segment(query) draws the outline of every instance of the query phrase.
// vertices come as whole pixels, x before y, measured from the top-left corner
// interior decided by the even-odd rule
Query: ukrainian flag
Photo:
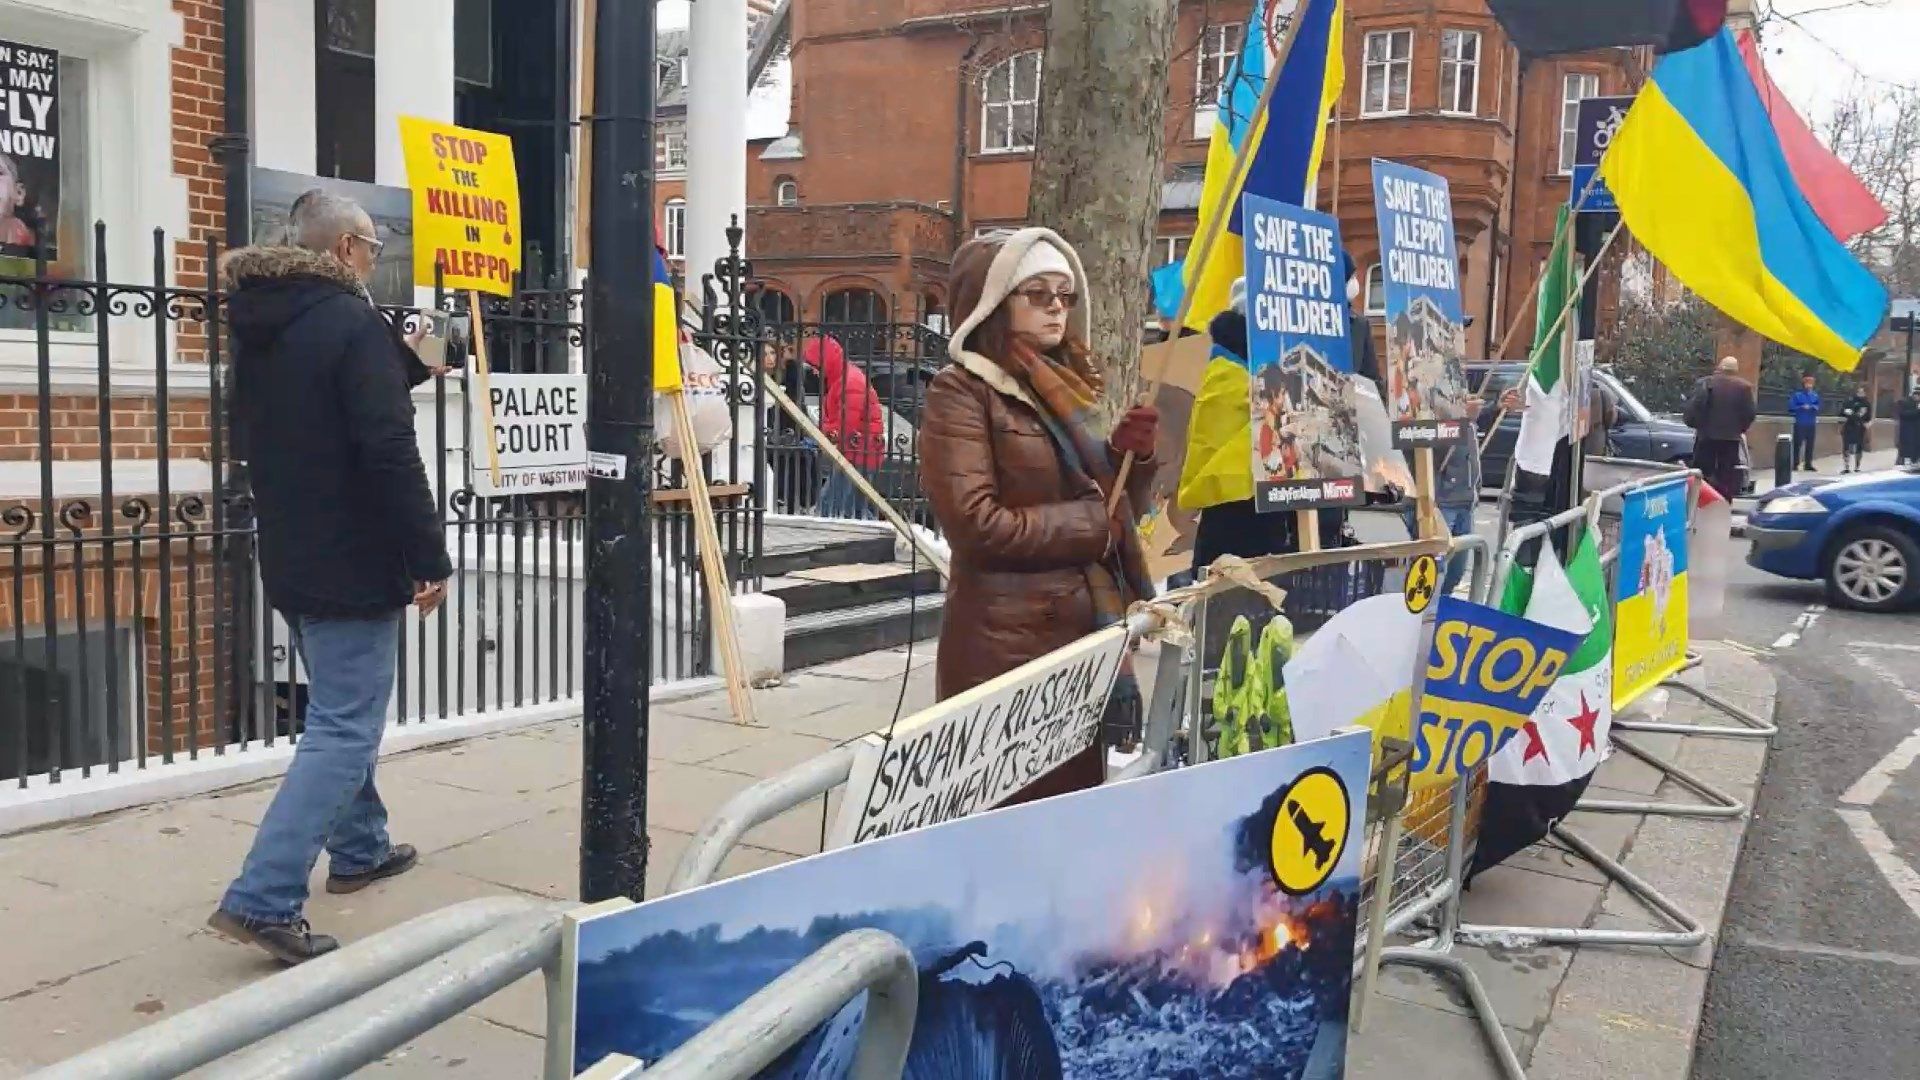
[[[653,317],[652,344],[655,392],[678,391],[683,387],[679,355],[679,333],[676,296],[673,291],[671,277],[663,255],[657,247],[653,254]]]
[[[1188,262],[1184,281],[1194,297],[1185,325],[1201,332],[1228,306],[1232,282],[1245,274],[1239,194],[1252,193],[1294,205],[1307,205],[1317,181],[1324,145],[1326,117],[1340,95],[1343,82],[1342,28],[1345,0],[1305,0],[1294,15],[1301,21],[1265,118],[1252,122],[1267,81],[1267,2],[1257,3],[1235,70],[1222,85],[1203,186],[1196,236],[1204,236],[1218,214],[1228,215],[1204,265]],[[1189,421],[1187,446],[1177,496],[1182,508],[1194,510],[1253,498],[1249,367],[1237,349],[1216,341]],[[1245,138],[1257,140],[1242,182],[1229,198],[1236,153]]]
[[[1187,264],[1185,283],[1194,298],[1185,325],[1203,332],[1212,318],[1227,308],[1231,282],[1245,273],[1239,195],[1249,192],[1293,205],[1307,205],[1319,174],[1325,140],[1325,120],[1342,90],[1344,0],[1305,0],[1294,14],[1301,24],[1280,72],[1267,116],[1256,119],[1255,114],[1269,75],[1268,0],[1255,6],[1234,70],[1221,86],[1204,175],[1196,232],[1196,247],[1219,214],[1227,217],[1204,265]],[[1237,152],[1248,137],[1256,141],[1242,184],[1229,198]]]
[[[1731,318],[1765,336],[1844,371],[1852,369],[1889,308],[1889,292],[1825,226],[1790,167],[1766,105],[1730,31],[1723,30],[1706,44],[1662,57],[1618,131],[1600,169],[1617,200],[1626,226],[1679,280]]]

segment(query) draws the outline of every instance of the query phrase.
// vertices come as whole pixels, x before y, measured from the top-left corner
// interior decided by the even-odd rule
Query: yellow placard
[[[521,206],[513,149],[508,136],[403,115],[398,122],[413,201],[415,284],[432,287],[438,278],[449,290],[475,290],[509,296],[521,261]]]

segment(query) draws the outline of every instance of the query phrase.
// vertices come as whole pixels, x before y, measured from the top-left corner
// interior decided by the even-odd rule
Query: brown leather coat
[[[1068,473],[1036,409],[1010,392],[1010,376],[994,371],[994,384],[957,363],[946,368],[929,385],[919,434],[921,483],[953,552],[936,669],[938,697],[943,700],[1093,632],[1095,614],[1084,570],[1107,555],[1109,533],[1103,498],[1095,482]],[[1127,486],[1136,506],[1145,506],[1155,470],[1151,462],[1133,468]]]

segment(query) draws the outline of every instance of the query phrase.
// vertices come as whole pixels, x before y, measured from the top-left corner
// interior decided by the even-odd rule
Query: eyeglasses
[[[1078,293],[1070,289],[1056,291],[1048,286],[1037,284],[1017,289],[1014,294],[1021,297],[1035,309],[1050,310],[1057,300],[1064,311],[1076,308],[1079,298]]]
[[[352,238],[367,244],[371,255],[377,259],[383,250],[385,243],[375,237],[354,233],[348,233]]]

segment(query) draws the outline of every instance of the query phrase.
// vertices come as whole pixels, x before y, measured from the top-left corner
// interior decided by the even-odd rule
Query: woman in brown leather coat
[[[1134,522],[1152,486],[1157,413],[1152,408],[1133,408],[1105,438],[1091,433],[1102,380],[1085,348],[1089,306],[1084,273],[1072,248],[1050,230],[1032,228],[968,243],[955,255],[949,287],[952,312],[962,317],[949,342],[950,364],[929,385],[920,427],[920,481],[953,552],[936,672],[938,696],[944,700],[1117,621],[1132,602],[1152,595]],[[1123,456],[1129,449],[1138,455],[1119,506],[1111,516],[1105,506]],[[1098,783],[1104,750],[1097,744],[1070,788]],[[1115,696],[1137,693],[1129,678]],[[1077,771],[1071,762],[1057,773]]]

